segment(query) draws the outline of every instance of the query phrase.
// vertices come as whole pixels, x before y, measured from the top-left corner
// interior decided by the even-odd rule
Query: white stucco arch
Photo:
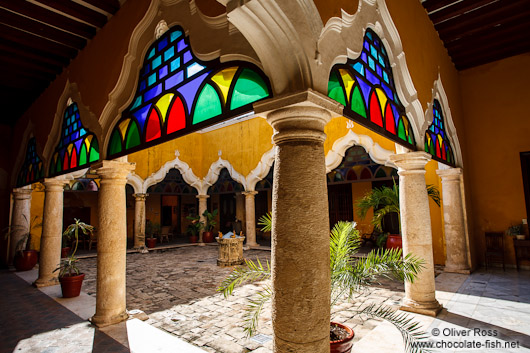
[[[128,184],[133,187],[134,193],[138,194],[142,194],[147,192],[144,189],[144,181],[140,176],[133,172],[131,172],[127,177],[127,184]]]
[[[235,169],[230,162],[221,158],[220,154],[218,160],[211,164],[207,174],[202,181],[202,186],[199,192],[199,195],[206,195],[209,187],[213,185],[218,180],[220,172],[223,168],[227,169],[232,179],[237,182],[243,185],[244,190],[248,190],[247,185],[246,178]]]
[[[193,172],[189,165],[185,162],[179,159],[180,154],[178,150],[175,153],[175,159],[167,162],[157,171],[153,173],[148,177],[147,177],[143,183],[141,191],[143,193],[147,193],[147,189],[151,186],[156,184],[162,181],[166,176],[170,169],[177,169],[181,174],[184,181],[188,184],[196,189],[200,193],[202,189],[202,180],[197,177]]]
[[[268,174],[274,162],[277,151],[277,147],[273,147],[268,151],[264,153],[260,161],[256,167],[246,176],[246,191],[255,191],[255,187],[257,183],[265,178]]]

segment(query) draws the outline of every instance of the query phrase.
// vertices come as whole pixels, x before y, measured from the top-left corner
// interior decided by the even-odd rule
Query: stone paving
[[[215,290],[223,279],[231,272],[231,268],[221,268],[216,265],[217,246],[196,247],[192,246],[145,254],[127,254],[127,308],[144,310],[149,316],[147,323],[171,333],[209,352],[228,353],[250,352],[261,353],[272,352],[272,332],[270,310],[270,304],[265,309],[260,319],[259,328],[260,335],[252,339],[245,338],[243,317],[247,299],[257,292],[260,284],[250,284],[236,289],[233,295],[227,299]],[[353,303],[345,302],[337,304],[332,313],[332,319],[350,325],[356,331],[355,341],[359,340],[379,323],[372,319],[364,321],[355,315],[355,310],[372,303],[385,304],[396,307],[404,295],[403,283],[385,281],[383,285],[371,288],[357,297]],[[90,295],[95,296],[96,287],[96,258],[80,260],[80,267],[87,275],[82,289]],[[251,250],[245,252],[245,258],[265,260],[270,259],[270,251]]]

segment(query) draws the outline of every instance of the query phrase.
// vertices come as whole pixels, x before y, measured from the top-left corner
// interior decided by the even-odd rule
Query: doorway
[[[526,152],[521,152],[520,154],[523,182],[525,201],[526,206],[527,222],[530,218],[530,151]]]
[[[328,197],[329,211],[330,229],[339,221],[353,221],[353,214],[352,191],[351,184],[349,183],[342,184],[328,185]]]

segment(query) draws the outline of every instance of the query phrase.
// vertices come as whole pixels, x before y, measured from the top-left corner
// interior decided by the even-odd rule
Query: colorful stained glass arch
[[[425,151],[429,153],[437,160],[454,166],[455,163],[453,151],[447,135],[443,113],[439,101],[435,99],[433,103],[433,121],[425,133]]]
[[[252,103],[270,96],[271,92],[269,81],[259,68],[249,63],[239,62],[220,63],[218,59],[211,61],[202,61],[195,57],[191,49],[188,37],[185,36],[181,27],[175,26],[162,35],[148,50],[141,70],[136,94],[131,104],[122,114],[111,135],[108,151],[109,157],[116,157],[184,135],[229,118],[252,111]]]
[[[411,149],[415,149],[415,140],[410,122],[406,115],[404,107],[400,101],[397,93],[390,64],[387,53],[379,37],[371,29],[367,29],[364,38],[362,51],[360,57],[354,60],[349,58],[346,64],[337,64],[332,68],[328,84],[328,96],[345,106],[344,111],[345,116],[371,129],[384,135],[394,141]]]
[[[60,140],[51,159],[49,170],[49,175],[53,176],[65,173],[82,167],[86,167],[99,160],[99,145],[96,136],[83,126],[81,121],[78,107],[75,102],[67,107],[64,114],[61,136]]]
[[[25,159],[17,178],[17,187],[19,187],[30,184],[36,182],[44,177],[44,171],[42,159],[38,155],[36,149],[36,140],[33,136],[28,142],[27,146],[26,151]]]

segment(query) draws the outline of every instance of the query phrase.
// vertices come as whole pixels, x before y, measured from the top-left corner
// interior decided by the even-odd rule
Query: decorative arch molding
[[[255,191],[256,184],[267,176],[274,162],[277,151],[277,147],[273,147],[268,151],[264,153],[260,161],[256,167],[249,174],[246,178],[246,186],[245,191]]]
[[[450,143],[452,147],[455,159],[455,163],[457,167],[463,167],[463,162],[462,153],[455,125],[453,121],[450,107],[447,96],[441,78],[440,73],[438,73],[438,77],[434,82],[432,90],[432,99],[428,102],[426,111],[425,112],[423,125],[421,126],[421,130],[423,133],[421,136],[421,145],[423,145],[425,141],[425,132],[433,122],[433,105],[435,99],[439,101],[441,105],[445,122],[445,129]]]
[[[358,10],[353,16],[342,10],[342,18],[333,17],[325,25],[318,40],[317,49],[320,54],[323,65],[328,76],[334,64],[345,63],[348,58],[356,59],[361,53],[364,35],[368,26],[376,33],[385,47],[396,84],[396,89],[410,122],[416,141],[416,147],[421,148],[420,128],[423,124],[425,119],[423,110],[406,63],[405,55],[397,29],[394,24],[384,0],[360,0]],[[327,92],[328,77],[319,77],[316,89],[322,92]]]
[[[227,169],[232,179],[237,182],[243,185],[244,190],[248,191],[247,186],[247,182],[244,176],[235,170],[235,169],[230,162],[221,158],[221,151],[219,151],[219,159],[213,163],[210,167],[206,176],[202,181],[201,189],[198,189],[200,195],[206,195],[209,187],[213,185],[218,180],[220,172],[223,168]]]
[[[326,162],[326,173],[328,173],[340,165],[344,157],[346,150],[351,147],[356,145],[361,146],[366,150],[372,160],[379,164],[391,167],[397,169],[397,167],[389,160],[389,156],[396,153],[394,151],[386,150],[377,143],[374,142],[372,138],[366,135],[361,135],[357,134],[350,129],[346,134],[346,135],[336,140],[331,149],[326,156],[325,160]]]
[[[128,174],[127,179],[127,184],[131,185],[133,188],[135,193],[139,194],[146,193],[147,187],[144,191],[144,181],[140,176],[133,172],[132,172]]]
[[[202,180],[197,177],[193,172],[189,165],[185,162],[179,159],[180,154],[178,150],[175,153],[175,159],[171,161],[166,162],[158,171],[151,174],[143,183],[142,189],[141,193],[147,193],[147,189],[152,186],[162,181],[165,177],[169,170],[173,168],[177,169],[181,173],[182,177],[185,182],[193,187],[201,194],[200,192],[202,188]]]
[[[169,28],[177,24],[185,29],[185,35],[189,36],[193,53],[200,59],[206,61],[219,58],[221,62],[233,60],[240,60],[250,62],[261,68],[259,60],[254,50],[239,31],[230,29],[226,16],[221,16],[214,18],[210,18],[201,14],[194,3],[186,0],[153,0],[150,5],[144,17],[135,28],[131,36],[127,53],[124,58],[120,75],[113,90],[109,94],[109,99],[103,110],[99,120],[104,132],[104,138],[102,138],[102,159],[107,158],[107,152],[113,126],[120,118],[122,113],[131,103],[134,98],[139,77],[139,71],[143,64],[143,60],[149,47],[156,38],[156,29],[159,23],[165,21]]]

